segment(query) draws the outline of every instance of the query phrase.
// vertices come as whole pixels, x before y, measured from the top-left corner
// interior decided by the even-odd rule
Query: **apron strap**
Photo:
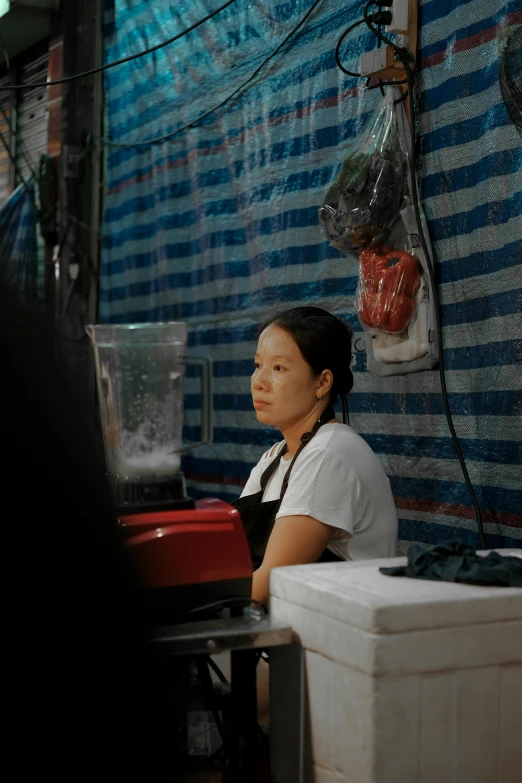
[[[283,443],[282,447],[277,455],[264,471],[262,475],[260,483],[261,487],[261,491],[264,492],[266,485],[278,466],[282,457],[288,449],[286,443]]]
[[[319,428],[335,417],[335,412],[332,406],[328,405],[310,432],[304,433],[301,437],[301,443],[291,462],[284,479],[282,485],[280,497],[280,501],[282,501],[287,489],[291,472],[296,461],[301,452],[316,434]],[[284,452],[281,452],[277,461],[278,462]]]

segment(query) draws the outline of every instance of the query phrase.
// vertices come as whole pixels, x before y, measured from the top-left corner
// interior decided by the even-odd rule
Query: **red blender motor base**
[[[149,511],[120,517],[119,523],[144,591],[144,599],[149,619],[156,625],[167,625],[190,620],[203,619],[205,615],[187,613],[206,604],[233,598],[244,598],[246,603],[251,598],[252,563],[248,545],[239,513],[235,508],[218,499],[207,498],[195,502],[194,508]],[[231,602],[230,609],[242,611],[240,606]]]

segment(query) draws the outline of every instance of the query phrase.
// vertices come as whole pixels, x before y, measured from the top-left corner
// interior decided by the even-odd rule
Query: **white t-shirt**
[[[397,541],[397,514],[389,481],[377,457],[368,445],[350,426],[339,423],[324,424],[298,457],[293,467],[287,489],[276,518],[294,515],[304,515],[338,528],[329,546],[334,553],[347,560],[359,560],[395,556]],[[279,452],[283,441],[265,453],[251,473],[241,497],[260,492],[261,475]],[[279,498],[284,477],[291,461],[283,457],[264,490],[263,501],[270,501]]]

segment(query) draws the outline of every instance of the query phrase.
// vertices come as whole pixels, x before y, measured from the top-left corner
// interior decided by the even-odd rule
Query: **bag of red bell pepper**
[[[407,329],[415,310],[417,293],[421,284],[421,269],[417,258],[409,252],[393,249],[386,246],[373,245],[360,252],[360,267],[356,306],[360,321],[367,330],[392,334],[403,334]]]
[[[389,90],[377,111],[360,134],[355,138],[336,180],[327,192],[322,206],[319,210],[319,222],[322,233],[333,246],[348,254],[364,248],[385,243],[389,236],[391,228],[399,217],[407,189],[407,153],[403,146],[398,129],[394,90]]]

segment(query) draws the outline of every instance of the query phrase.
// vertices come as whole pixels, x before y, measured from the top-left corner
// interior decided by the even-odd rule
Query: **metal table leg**
[[[304,651],[298,644],[269,648],[270,666],[270,751],[271,783],[312,783],[312,766],[309,739],[308,706],[305,680]]]
[[[257,654],[256,650],[231,650],[231,691],[233,734],[231,740],[234,744],[233,750],[232,777],[233,783],[256,783],[258,778],[257,769],[257,713],[256,672]]]
[[[300,647],[292,644],[292,628],[273,622],[268,616],[260,620],[251,618],[216,619],[158,628],[150,641],[153,660],[159,663],[181,656],[205,655],[231,650],[232,670],[229,719],[230,729],[226,741],[231,756],[234,760],[233,777],[226,776],[235,783],[257,783],[264,774],[264,748],[260,751],[257,733],[256,665],[258,652],[264,649],[270,650],[271,734],[271,766],[273,770],[273,783],[309,783],[306,749],[303,740],[306,730],[300,723],[306,714],[306,696],[304,690],[303,655]]]

